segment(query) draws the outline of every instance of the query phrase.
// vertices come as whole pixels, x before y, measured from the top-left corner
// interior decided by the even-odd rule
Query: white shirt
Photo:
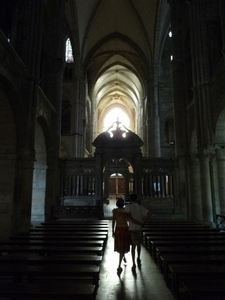
[[[125,211],[131,214],[133,218],[140,222],[142,222],[145,217],[146,217],[148,213],[148,209],[147,209],[144,207],[135,202],[132,203],[125,206]],[[135,224],[131,221],[129,219],[129,230],[142,230],[142,226],[137,224]]]

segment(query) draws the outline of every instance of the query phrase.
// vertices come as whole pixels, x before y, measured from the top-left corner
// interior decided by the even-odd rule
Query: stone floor
[[[117,275],[118,257],[119,259],[118,253],[114,252],[113,244],[114,240],[111,235],[111,222],[110,220],[109,236],[101,267],[99,287],[98,290],[96,300],[174,300],[175,298],[167,287],[162,275],[157,265],[155,264],[147,250],[142,245],[142,252],[141,256],[142,262],[141,268],[137,268],[135,276],[132,272],[131,269],[132,264],[131,259],[131,253],[126,254],[127,264],[122,263],[123,270],[120,276]]]

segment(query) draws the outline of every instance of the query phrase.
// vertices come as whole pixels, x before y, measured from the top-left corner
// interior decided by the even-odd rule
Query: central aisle
[[[142,253],[141,257],[142,261],[142,265],[140,269],[137,266],[136,276],[134,276],[131,270],[132,263],[131,260],[131,251],[126,256],[127,260],[127,264],[122,263],[123,271],[119,277],[116,272],[118,264],[118,260],[119,256],[118,253],[114,252],[114,240],[112,237],[112,222],[109,220],[109,233],[108,240],[103,259],[101,267],[99,286],[96,300],[175,300],[175,298],[167,287],[162,275],[157,265],[155,264],[147,250],[142,245]]]

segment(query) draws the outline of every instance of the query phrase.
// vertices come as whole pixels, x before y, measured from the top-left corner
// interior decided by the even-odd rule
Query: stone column
[[[195,108],[195,117],[197,137],[197,145],[199,149],[207,149],[212,143],[212,130],[210,127],[210,109],[209,102],[210,104],[209,88],[208,83],[210,76],[210,69],[208,39],[208,34],[204,11],[205,7],[205,1],[201,0],[197,1],[190,1],[189,6],[190,22],[190,26],[192,54],[192,64],[193,68],[192,72],[193,80],[193,88]]]
[[[125,176],[124,180],[125,178],[125,191],[124,189],[125,196],[128,195],[129,195],[129,172],[126,172]]]
[[[153,97],[154,101],[152,109],[153,128],[154,130],[154,142],[153,144],[155,148],[155,152],[154,156],[156,157],[160,157],[161,155],[161,150],[160,143],[161,145],[160,136],[160,124],[159,111],[158,88],[158,84],[155,84],[153,88]]]
[[[208,84],[210,76],[210,51],[208,43],[209,39],[206,19],[205,10],[205,0],[200,0],[198,1],[189,1],[189,11],[192,57],[192,64],[193,68],[192,72],[193,82],[193,96],[195,108],[195,125],[197,136],[197,145],[200,168],[201,196],[202,196],[202,214],[204,222],[213,222],[214,208],[212,195],[213,187],[213,180],[211,183],[211,171],[210,148],[213,142],[212,130],[211,128],[210,103],[209,86]]]
[[[148,144],[148,149],[146,149],[149,156],[156,157],[160,157],[161,153],[160,142],[160,122],[159,118],[158,97],[158,85],[153,86],[153,79],[151,78],[149,79],[148,79],[146,84],[147,96],[147,130],[148,134],[147,138]]]
[[[225,13],[225,1],[223,0],[219,0],[220,9],[220,13],[221,27],[222,34],[223,46],[222,52],[224,57],[225,57],[225,17],[224,19]]]
[[[72,122],[71,127],[71,134],[73,135],[72,152],[72,156],[77,157],[84,157],[85,153],[85,130],[86,126],[85,107],[85,82],[82,78],[78,78],[77,80],[76,78],[75,84],[73,88],[72,113],[71,118]]]
[[[200,170],[199,161],[196,155],[192,155],[189,159],[188,171],[189,185],[189,197],[190,201],[189,204],[190,212],[189,214],[191,219],[196,220],[202,221],[203,218],[202,213],[201,189],[200,176]]]
[[[105,169],[105,172],[104,177],[103,175],[105,185],[104,186],[104,196],[108,195],[109,193],[109,176],[110,178],[109,172],[108,165]]]
[[[26,126],[24,134],[24,140],[20,142],[20,147],[18,155],[18,162],[17,164],[18,172],[16,180],[16,190],[14,208],[15,221],[14,225],[16,231],[26,231],[30,228],[31,216],[32,191],[33,183],[33,171],[35,156],[35,136],[36,120],[37,98],[39,81],[41,49],[42,43],[42,31],[44,7],[44,0],[39,1],[21,1],[24,3],[17,3],[15,6],[17,11],[18,23],[18,27],[12,35],[12,43],[20,57],[26,66],[30,79],[30,85],[27,85],[23,91],[23,97],[27,102],[26,109],[27,109],[24,122]]]
[[[16,191],[14,207],[14,229],[15,233],[28,231],[31,225],[31,208],[32,190],[33,172],[33,168],[34,154],[30,153],[30,154],[25,150],[18,161],[17,166],[17,170],[16,187],[17,185]]]
[[[220,204],[220,211],[217,211],[218,214],[225,215],[225,151],[224,146],[221,147],[216,149],[217,170],[218,174],[218,188]]]
[[[103,154],[102,154],[100,149],[96,149],[95,154],[96,161],[95,168],[95,193],[96,205],[99,206],[99,217],[102,218],[103,218],[104,214],[103,207],[103,191],[102,187],[103,181],[103,165],[102,158]]]
[[[182,37],[180,29],[180,5],[187,5],[180,2],[182,1],[168,0],[170,7],[170,14],[172,37],[172,47],[173,59],[171,63],[171,68],[173,81],[174,107],[174,115],[175,151],[176,155],[179,159],[179,164],[177,177],[178,181],[178,192],[180,199],[180,207],[182,211],[184,217],[187,217],[187,171],[186,173],[187,165],[186,159],[187,153],[187,127],[186,104],[186,88],[184,82],[185,75],[184,71],[183,56],[183,46]],[[181,7],[184,9],[186,7]],[[177,208],[179,206],[176,204]]]
[[[62,187],[60,180],[59,181],[60,173],[59,165],[58,161],[53,158],[48,158],[47,163],[46,178],[46,182],[45,203],[45,220],[50,220],[52,217],[52,210],[53,206],[61,205],[60,200],[61,199],[60,190]],[[58,183],[56,186],[56,182]]]
[[[134,157],[134,193],[139,194],[137,195],[141,196],[142,189],[141,187],[142,183],[141,181],[142,177],[141,166],[141,155],[140,153],[136,153]]]
[[[172,49],[173,59],[171,62],[171,67],[173,82],[174,104],[174,113],[175,135],[175,150],[177,156],[183,156],[186,152],[186,142],[185,137],[187,136],[186,133],[186,91],[184,81],[185,76],[184,71],[183,57],[182,38],[179,24],[180,22],[179,18],[180,10],[180,1],[169,0],[170,8],[170,14],[172,37],[171,36],[172,44]]]
[[[212,201],[211,186],[210,169],[209,165],[210,161],[210,153],[203,152],[203,153],[199,155],[200,173],[202,201],[202,211],[203,221],[208,223],[212,223],[213,221],[213,206]]]

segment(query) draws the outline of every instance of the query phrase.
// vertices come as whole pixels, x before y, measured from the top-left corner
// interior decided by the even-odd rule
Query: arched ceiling
[[[93,111],[96,117],[102,120],[104,114],[111,106],[119,104],[136,123],[141,114],[142,102],[146,95],[145,82],[149,79],[154,57],[156,34],[159,29],[158,20],[160,11],[167,5],[167,1],[163,0],[78,0],[68,0],[66,3],[66,15],[68,26],[72,36],[71,37],[76,48],[76,54],[80,56],[87,83],[87,90],[88,96],[92,104]],[[137,124],[133,124],[133,129],[138,128]]]

